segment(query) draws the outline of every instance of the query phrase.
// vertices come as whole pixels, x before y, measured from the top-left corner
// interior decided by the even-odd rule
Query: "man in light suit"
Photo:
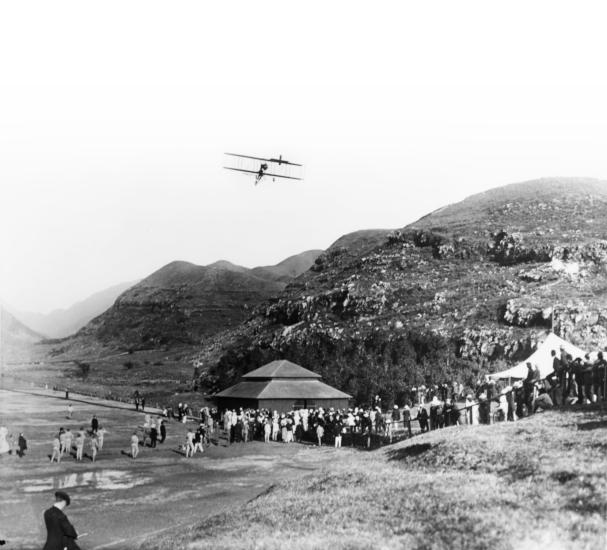
[[[75,542],[78,536],[74,528],[63,511],[70,503],[70,498],[68,494],[62,491],[55,492],[55,504],[44,512],[44,519],[47,530],[47,539],[43,550],[80,550],[78,545]]]

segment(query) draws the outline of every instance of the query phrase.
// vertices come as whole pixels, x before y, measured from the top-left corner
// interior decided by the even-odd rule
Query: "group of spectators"
[[[353,442],[356,437],[369,447],[373,437],[392,439],[397,433],[413,436],[412,422],[418,422],[421,432],[462,424],[488,424],[501,421],[513,421],[542,410],[565,404],[587,404],[606,398],[607,364],[602,352],[598,352],[596,361],[591,361],[589,354],[574,359],[562,349],[552,351],[553,372],[543,379],[537,366],[529,363],[527,377],[510,385],[500,380],[479,381],[474,388],[466,391],[460,382],[412,388],[404,405],[395,404],[390,411],[382,411],[380,396],[376,396],[368,407],[357,407],[341,410],[319,408],[294,410],[287,413],[266,410],[236,409],[224,411],[220,414],[215,411],[230,443],[256,440],[289,442],[314,441],[319,445],[332,442],[336,447],[341,446],[343,435],[348,434]]]
[[[546,377],[546,381],[549,386],[550,393],[554,404],[562,404],[568,402],[572,404],[577,403],[582,405],[606,399],[607,387],[607,364],[602,351],[598,351],[596,359],[592,360],[590,354],[574,358],[561,347],[559,354],[555,349],[551,351],[553,362],[553,372]],[[534,373],[533,382],[537,378]]]
[[[388,428],[385,416],[379,407],[368,407],[357,407],[346,409],[322,408],[298,409],[281,413],[264,409],[235,409],[223,411],[220,415],[220,422],[229,443],[234,443],[258,440],[288,443],[306,441],[313,442],[320,446],[324,444],[330,444],[341,448],[343,436],[347,434],[351,443],[358,439],[370,447],[372,437],[385,433]]]
[[[84,425],[72,432],[70,428],[61,427],[53,439],[52,444],[52,451],[50,457],[51,462],[61,462],[62,458],[66,456],[71,456],[73,451],[75,461],[83,461],[84,449],[88,438],[88,446],[90,453],[89,458],[94,462],[99,451],[103,449],[105,434],[108,432],[100,425],[96,415],[93,415],[90,430],[85,430]],[[68,418],[71,418],[72,412],[70,409]]]

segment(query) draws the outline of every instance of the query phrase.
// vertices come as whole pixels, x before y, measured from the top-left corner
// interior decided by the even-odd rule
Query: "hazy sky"
[[[546,176],[587,176],[607,178],[607,40],[601,2],[358,2],[153,2],[77,2],[2,2],[0,13],[0,298],[17,308],[41,311],[67,306],[113,284],[143,277],[176,258],[204,265],[221,258],[248,266],[272,264],[306,249],[325,248],[344,233],[363,228],[401,227],[433,209],[489,187]],[[305,182],[254,182],[249,177],[224,170],[223,151],[284,158],[305,164]]]

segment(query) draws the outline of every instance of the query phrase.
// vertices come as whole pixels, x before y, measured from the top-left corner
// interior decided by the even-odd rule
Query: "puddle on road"
[[[42,492],[53,489],[55,490],[76,487],[88,487],[103,490],[115,490],[128,489],[151,482],[151,478],[137,476],[130,472],[115,470],[102,470],[98,471],[71,473],[44,478],[28,479],[21,481],[22,489],[25,493]]]

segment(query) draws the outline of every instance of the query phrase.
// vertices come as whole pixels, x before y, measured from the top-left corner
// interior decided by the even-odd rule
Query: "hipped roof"
[[[550,351],[555,350],[558,358],[560,355],[560,349],[562,348],[574,358],[581,357],[583,358],[586,352],[576,346],[552,333],[550,333],[533,354],[524,361],[515,366],[503,371],[489,375],[489,378],[496,379],[505,379],[510,378],[521,379],[526,378],[528,371],[526,364],[529,361],[534,367],[536,364],[540,372],[541,378],[544,378],[553,372],[553,359]]]
[[[324,383],[319,380],[302,379],[288,380],[275,380],[251,380],[243,381],[217,394],[216,397],[250,399],[350,399],[351,396]]]
[[[320,379],[321,376],[313,372],[287,360],[276,360],[246,374],[241,378],[246,379],[270,379],[274,378],[301,379]]]

